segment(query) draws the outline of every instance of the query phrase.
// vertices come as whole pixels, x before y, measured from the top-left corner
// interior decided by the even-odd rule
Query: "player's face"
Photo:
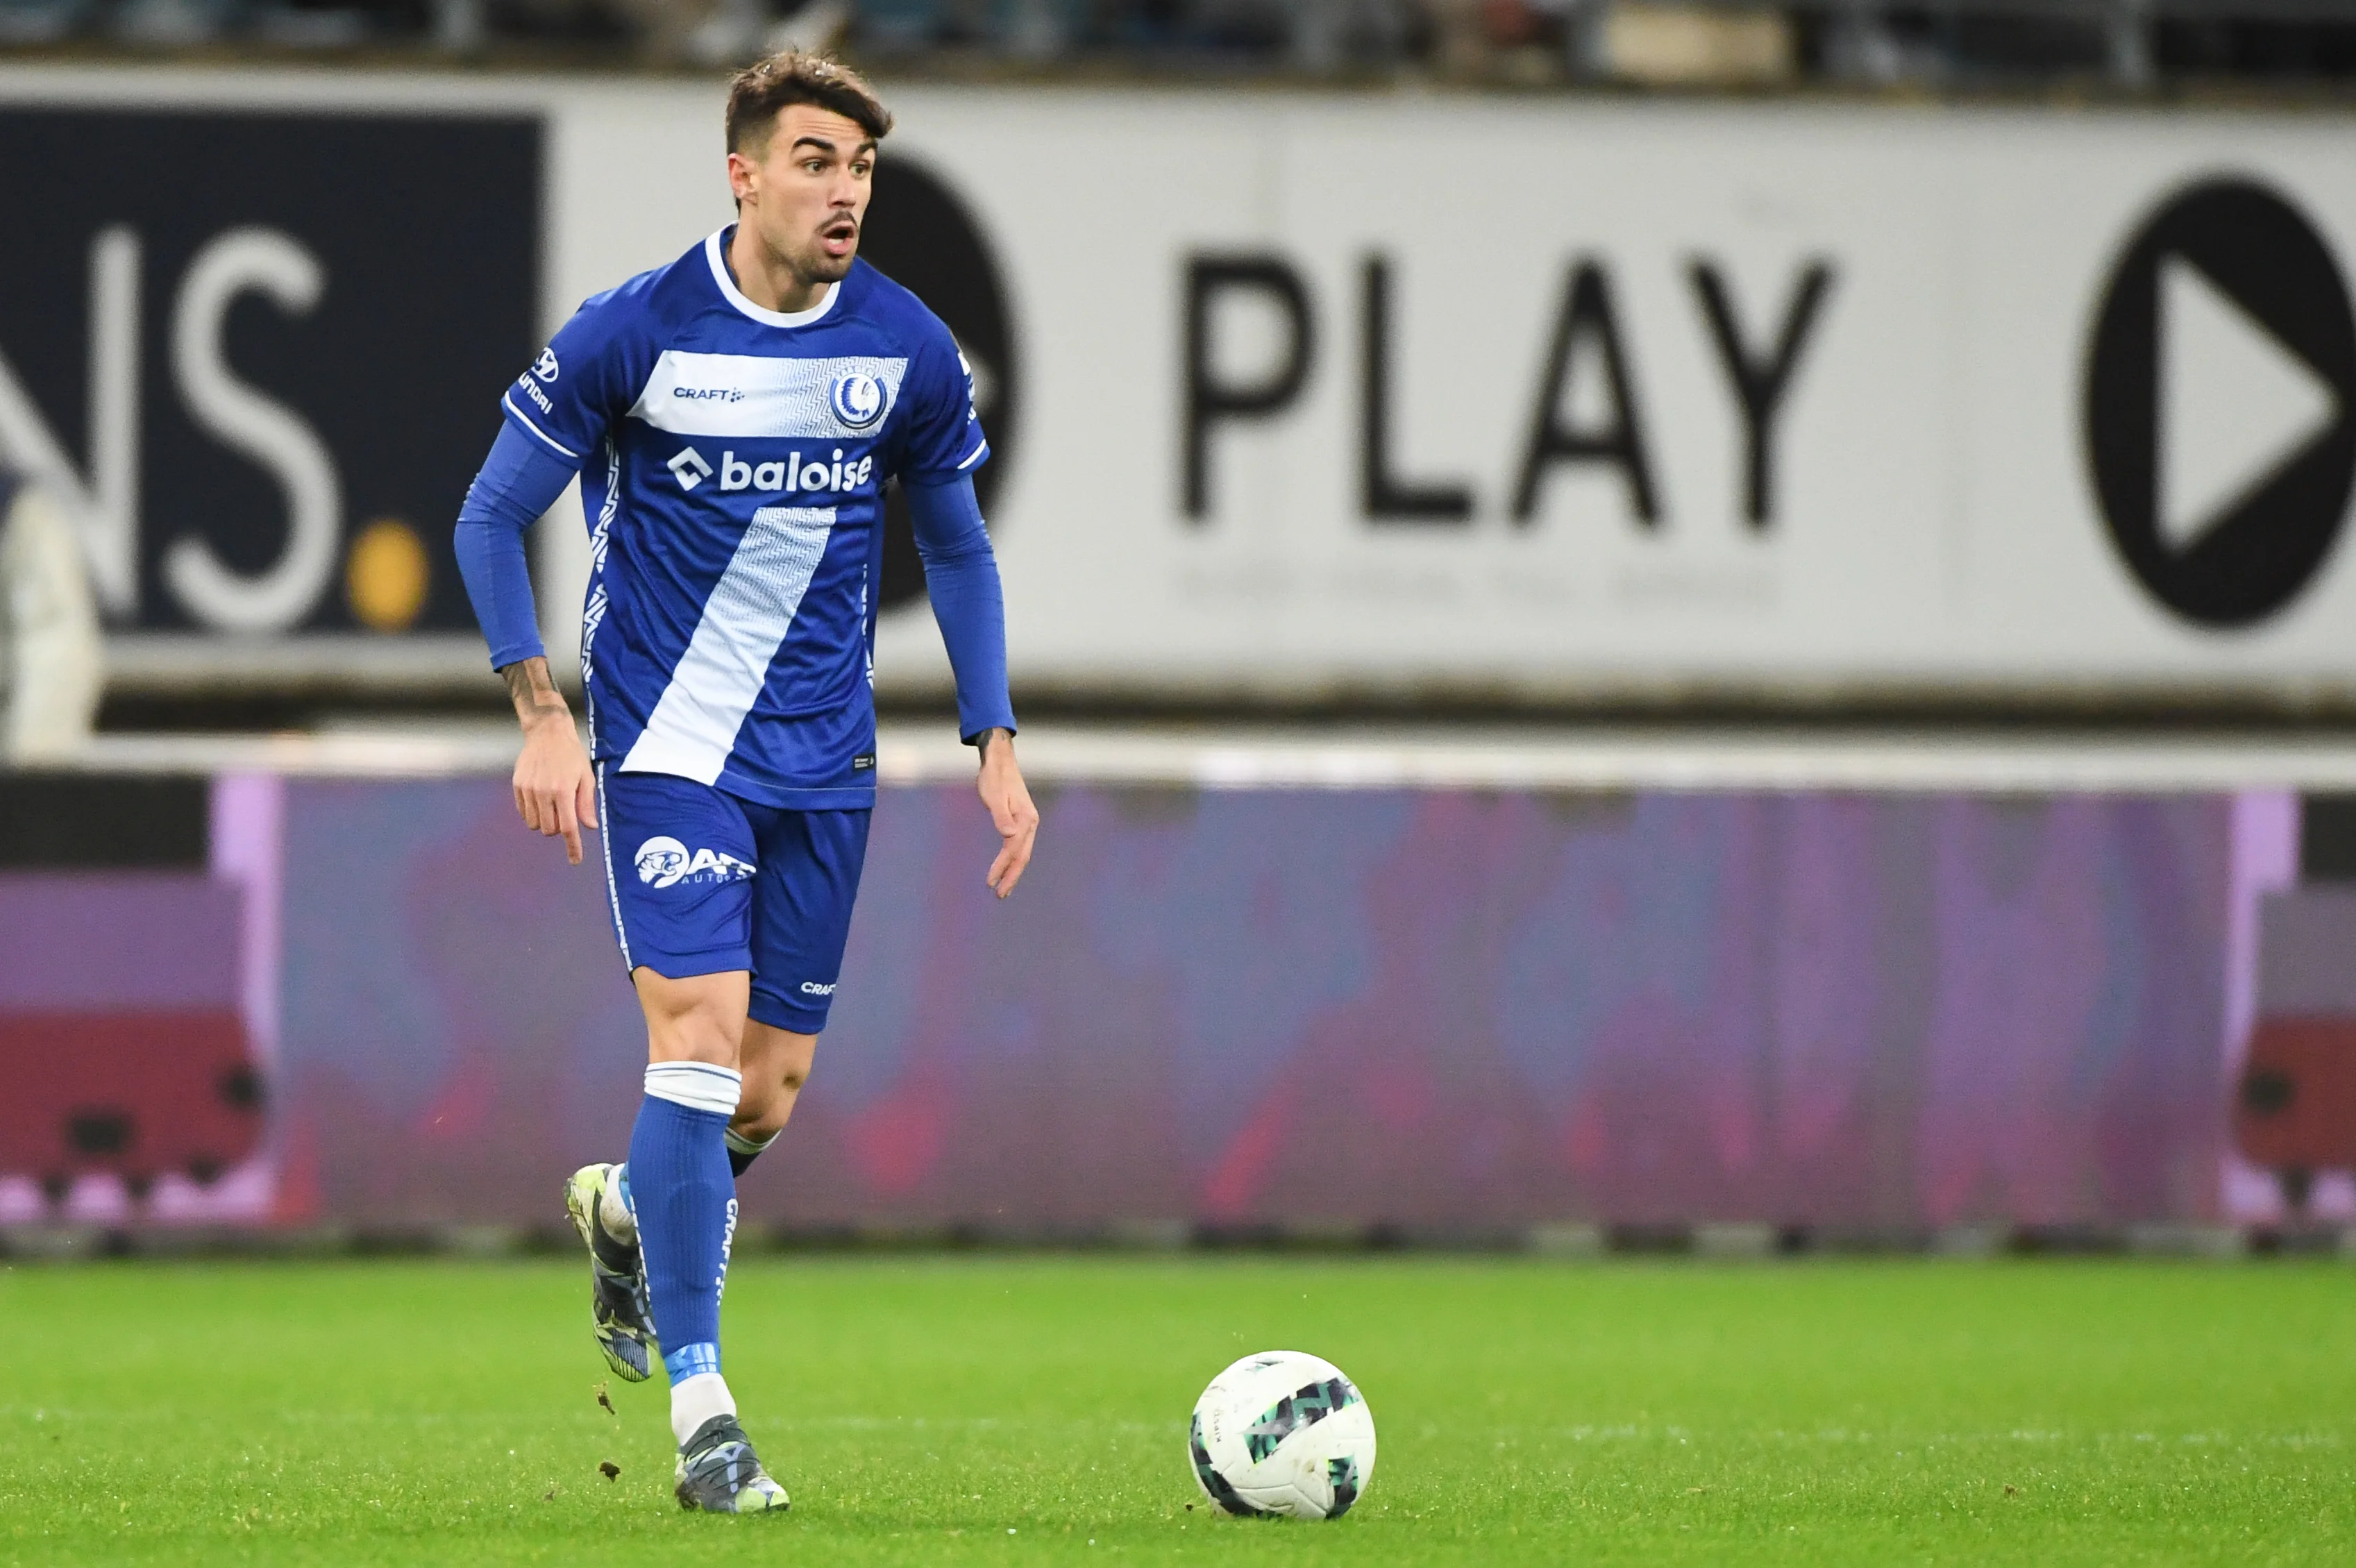
[[[776,129],[756,161],[734,153],[729,158],[731,182],[740,205],[740,220],[754,227],[766,248],[804,279],[812,283],[840,281],[851,271],[871,189],[876,144],[853,120],[815,105],[793,104],[780,112]]]

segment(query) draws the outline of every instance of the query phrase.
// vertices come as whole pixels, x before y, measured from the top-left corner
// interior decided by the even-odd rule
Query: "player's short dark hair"
[[[894,117],[862,75],[829,57],[787,49],[747,66],[733,80],[725,116],[727,150],[734,154],[766,142],[781,110],[797,103],[811,104],[850,119],[878,141],[893,128]]]

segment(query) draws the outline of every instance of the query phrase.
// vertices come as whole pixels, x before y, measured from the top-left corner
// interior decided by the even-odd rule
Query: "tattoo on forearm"
[[[546,714],[569,712],[562,696],[554,688],[545,658],[534,657],[504,667],[498,673],[504,677],[513,704],[519,718],[528,720]]]

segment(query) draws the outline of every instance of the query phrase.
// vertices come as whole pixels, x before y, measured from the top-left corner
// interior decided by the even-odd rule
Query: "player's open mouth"
[[[857,238],[857,225],[847,219],[830,224],[820,230],[821,242],[830,255],[840,256],[849,254],[855,248]]]

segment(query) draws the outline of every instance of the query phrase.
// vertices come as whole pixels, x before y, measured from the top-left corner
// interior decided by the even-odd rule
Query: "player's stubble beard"
[[[825,235],[838,225],[832,221],[822,227],[809,247],[804,257],[795,259],[791,263],[808,284],[839,283],[847,277],[857,256],[860,233],[859,219],[852,219],[849,249],[839,258],[828,254],[824,247]]]
[[[800,242],[790,249],[777,245],[765,232],[763,238],[773,254],[786,264],[804,289],[839,283],[848,276],[857,255],[863,212],[847,214],[836,211],[801,238]],[[829,235],[848,222],[850,245],[841,257],[830,255],[825,248]]]

